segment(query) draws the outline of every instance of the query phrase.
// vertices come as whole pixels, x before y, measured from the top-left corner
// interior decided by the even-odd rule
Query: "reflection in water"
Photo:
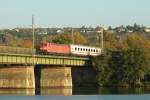
[[[41,89],[40,90],[40,94],[43,95],[72,95],[72,88],[51,88],[45,89],[47,88],[43,88]]]
[[[0,95],[72,95],[72,88],[43,88],[41,89],[0,89]]]
[[[141,87],[133,88],[127,87],[129,88],[125,87],[118,87],[104,88],[103,89],[102,87],[98,89],[98,94],[150,94],[150,89],[148,88]]]
[[[73,95],[82,95],[86,94],[87,95],[98,94],[98,88],[94,87],[76,87],[74,88],[73,89]]]
[[[35,89],[0,89],[0,95],[35,95]]]
[[[130,88],[122,87],[98,87],[100,88],[92,87],[76,87],[78,88],[74,88],[73,91],[73,95],[77,95],[75,94],[80,95],[90,95],[95,94],[93,95],[98,94],[150,94],[150,88],[139,87],[137,88],[132,88],[128,87]]]
[[[105,94],[109,94],[107,95],[112,94],[150,94],[150,88],[138,87],[140,88],[126,88],[110,87],[106,88],[102,87],[98,88],[94,87],[74,87],[73,89],[71,88],[49,88],[33,89],[0,89],[0,95],[92,95]]]

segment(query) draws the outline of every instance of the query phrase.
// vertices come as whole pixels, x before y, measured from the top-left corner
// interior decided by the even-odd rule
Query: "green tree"
[[[124,71],[124,80],[126,80],[129,84],[136,85],[141,85],[142,80],[144,80],[145,76],[146,75],[148,74],[150,70],[149,53],[150,53],[148,49],[140,48],[141,49],[133,48],[128,50],[127,50],[125,54],[124,55],[125,61],[123,65]]]
[[[52,41],[52,42],[60,44],[70,44],[71,42],[71,35],[69,34],[60,34],[56,36]]]
[[[73,38],[72,38],[72,34],[70,33],[65,33],[57,35],[52,41],[52,42],[62,44],[71,44],[72,43],[72,39],[75,39],[74,40],[74,44],[86,44],[87,42],[86,38],[78,32],[74,32],[73,34]]]
[[[96,80],[99,85],[109,85],[110,83],[111,77],[113,72],[111,71],[113,71],[110,66],[109,63],[109,62],[111,59],[111,52],[106,52],[101,55],[96,57],[95,58],[93,61],[93,65],[95,69],[97,72]]]
[[[111,47],[107,47],[111,49],[111,53],[108,49],[105,49],[105,52],[108,52],[97,57],[95,57],[94,62],[95,68],[98,72],[97,77],[98,81],[96,82],[101,83],[109,83],[121,85],[127,84],[136,86],[137,85],[142,85],[143,80],[144,81],[147,81],[145,77],[148,75],[150,76],[150,49],[149,44],[150,46],[150,41],[146,38],[143,36],[135,34],[130,34],[132,35],[128,35],[126,39],[119,41],[118,44],[114,45],[111,44],[114,42],[115,43],[117,39],[113,38],[114,39],[109,41],[109,39],[106,41],[112,45],[110,46]],[[110,35],[106,37],[112,37],[112,35]],[[125,49],[124,48],[123,50],[124,46],[126,46]],[[111,72],[111,74],[107,74],[110,72]],[[112,43],[110,43],[111,41]],[[108,70],[109,68],[109,72]],[[109,75],[109,79],[108,77]],[[107,80],[104,80],[105,79]]]

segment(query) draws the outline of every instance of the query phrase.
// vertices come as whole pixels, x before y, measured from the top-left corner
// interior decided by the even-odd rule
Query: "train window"
[[[79,49],[82,51],[82,48]]]
[[[78,52],[80,49],[81,48],[78,48]]]
[[[85,48],[83,48],[83,51],[85,51]]]
[[[91,49],[91,52],[93,52],[93,49]]]
[[[95,48],[94,51],[95,53]]]
[[[85,50],[88,51],[88,49]]]
[[[90,53],[90,48],[89,51]]]
[[[98,50],[95,51],[98,52]]]
[[[77,50],[76,46],[75,48],[75,52]]]

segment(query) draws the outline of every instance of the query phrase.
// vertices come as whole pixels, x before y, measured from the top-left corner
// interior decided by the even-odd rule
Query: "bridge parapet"
[[[0,54],[0,64],[34,64],[47,65],[51,65],[66,66],[91,66],[91,62],[92,62],[90,58],[80,57],[73,57],[57,56],[51,56],[39,55],[35,55],[35,57],[31,56],[33,55],[16,54],[10,54],[4,53],[6,54]]]

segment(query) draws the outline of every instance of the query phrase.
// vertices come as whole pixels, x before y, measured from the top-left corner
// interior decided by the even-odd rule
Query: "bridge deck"
[[[56,56],[51,56],[39,55],[35,55],[35,59],[32,55],[16,54],[2,53],[0,53],[0,64],[36,64],[51,65],[60,65],[65,66],[63,65],[68,66],[91,66],[91,60],[89,58],[79,57],[72,57]]]

